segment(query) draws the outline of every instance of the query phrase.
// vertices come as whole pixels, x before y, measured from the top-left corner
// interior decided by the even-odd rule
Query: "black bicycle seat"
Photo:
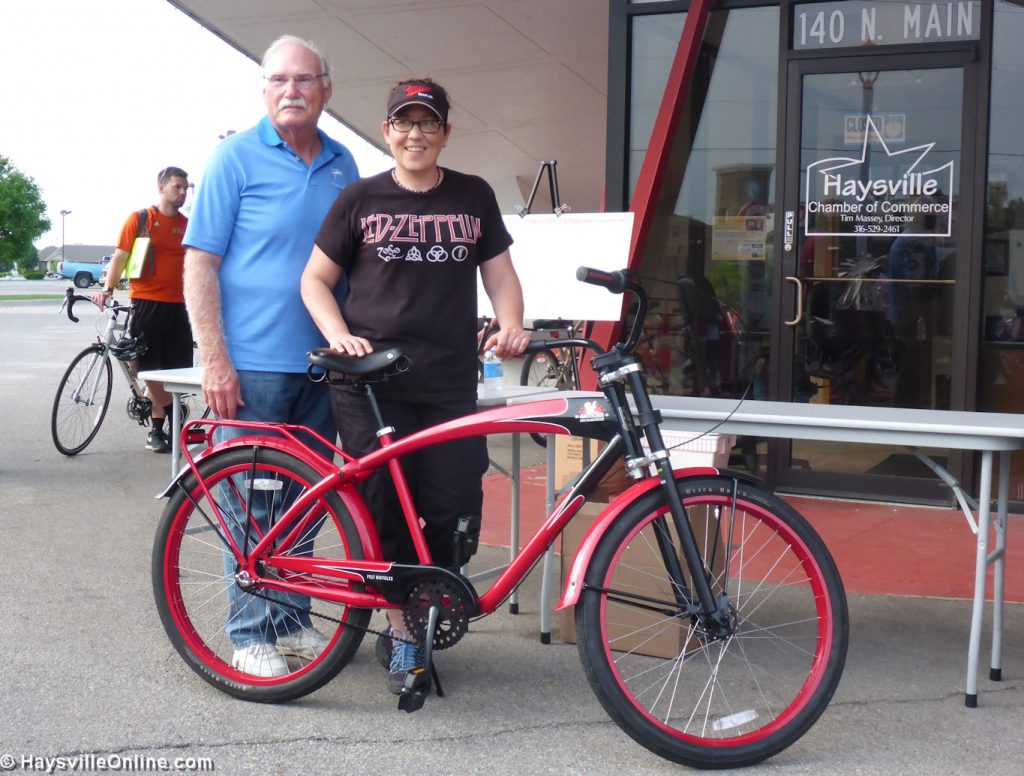
[[[307,356],[309,363],[324,370],[339,373],[349,377],[366,378],[371,380],[405,372],[411,367],[411,361],[398,347],[374,352],[362,357],[350,356],[330,349],[322,348],[311,351]]]

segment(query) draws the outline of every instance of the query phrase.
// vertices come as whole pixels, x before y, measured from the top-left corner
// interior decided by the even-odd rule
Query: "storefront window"
[[[649,317],[644,359],[652,389],[663,394],[764,397],[768,348],[769,271],[774,222],[779,9],[774,7],[717,11],[711,14],[704,36],[701,54],[679,125],[657,207],[657,214],[638,270],[656,305]],[[684,13],[639,17],[633,21],[629,181],[632,195],[685,19]]]
[[[685,12],[634,17],[632,24],[632,56],[630,64],[630,112],[628,169],[629,175],[629,198],[632,199],[643,160],[649,144],[654,124],[664,93],[671,65],[675,56],[686,15]]]
[[[979,363],[978,409],[1001,412],[1024,412],[1024,291],[1024,165],[1020,129],[1024,124],[1024,70],[1020,53],[1020,43],[1024,38],[1024,9],[1014,3],[999,1],[994,8],[990,126],[983,261],[984,265],[983,332]],[[1011,482],[1011,499],[1024,501],[1024,453],[1015,453],[1013,459],[1013,478]]]

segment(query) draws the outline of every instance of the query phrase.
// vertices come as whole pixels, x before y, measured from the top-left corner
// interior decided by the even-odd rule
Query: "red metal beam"
[[[648,147],[640,171],[630,209],[635,214],[628,263],[629,268],[638,268],[655,215],[665,173],[682,110],[688,98],[692,80],[713,0],[693,0],[688,11]],[[607,347],[616,341],[622,326],[621,318],[619,323],[596,323],[591,333],[591,338]],[[592,373],[583,375],[584,381],[594,387],[594,377]]]

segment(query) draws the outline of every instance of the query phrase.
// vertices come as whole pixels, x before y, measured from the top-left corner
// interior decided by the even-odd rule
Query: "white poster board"
[[[627,267],[634,213],[569,213],[560,215],[548,214],[503,216],[506,227],[514,239],[510,254],[523,287],[526,321],[541,318],[561,318],[567,320],[617,321],[620,316],[622,295],[610,293],[607,289],[579,282],[575,274],[578,267],[583,266],[610,271]],[[493,309],[478,277],[478,310],[480,316],[493,317]]]

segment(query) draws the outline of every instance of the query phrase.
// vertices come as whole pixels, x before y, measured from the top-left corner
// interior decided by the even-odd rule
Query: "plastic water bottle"
[[[497,357],[496,348],[491,347],[485,355],[483,361],[483,372],[484,394],[492,396],[499,394],[503,391],[503,370],[502,361]]]

